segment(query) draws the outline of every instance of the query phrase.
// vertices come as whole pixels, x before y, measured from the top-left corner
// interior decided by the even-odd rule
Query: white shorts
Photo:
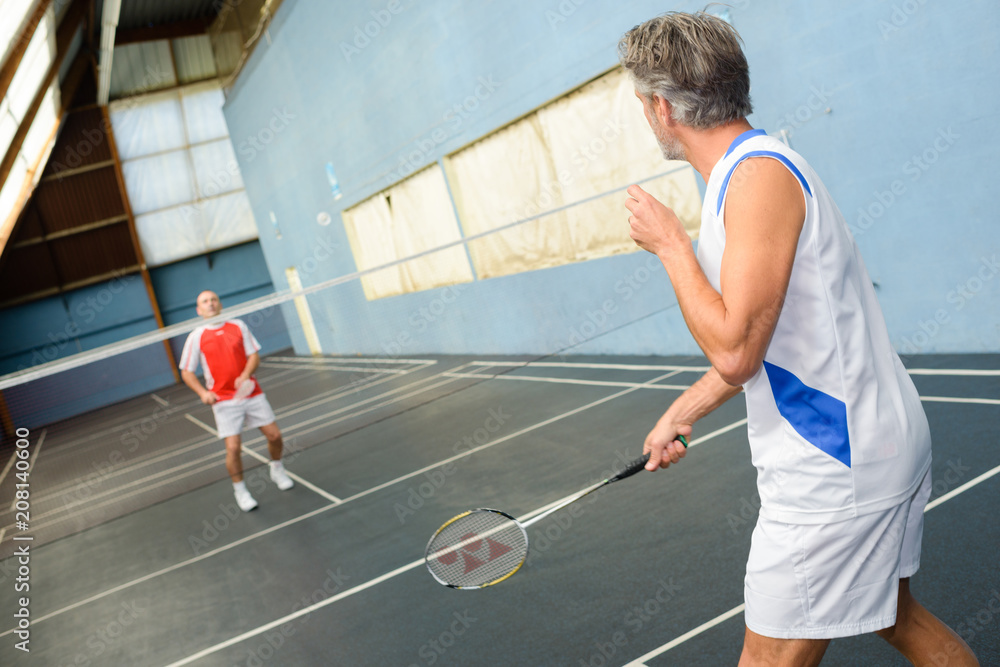
[[[890,509],[830,524],[818,525],[787,524],[759,518],[753,534],[745,581],[745,623],[754,633],[773,638],[824,639],[858,635],[890,627],[895,623],[899,579],[913,576],[919,567],[924,512],[931,490],[931,477],[929,469],[914,495],[903,503]]]
[[[212,405],[217,430],[220,438],[238,435],[245,429],[263,426],[273,423],[276,419],[271,407],[263,393],[247,399],[234,399],[217,402]]]

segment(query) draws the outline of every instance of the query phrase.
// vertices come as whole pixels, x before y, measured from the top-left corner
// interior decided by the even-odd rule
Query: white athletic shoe
[[[237,504],[243,512],[248,512],[256,508],[258,505],[257,501],[253,498],[249,491],[244,488],[242,489],[236,489],[234,492]]]
[[[284,468],[282,463],[279,461],[270,463],[270,475],[271,479],[277,486],[282,491],[290,489],[294,486],[293,480],[289,477]]]

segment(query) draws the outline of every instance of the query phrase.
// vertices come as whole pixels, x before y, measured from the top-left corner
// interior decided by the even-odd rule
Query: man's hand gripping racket
[[[429,571],[438,582],[446,586],[459,589],[478,589],[498,583],[512,576],[523,565],[528,553],[528,538],[526,529],[557,511],[609,484],[630,477],[644,469],[651,456],[647,453],[629,464],[623,471],[578,493],[554,507],[523,523],[506,513],[495,509],[480,508],[466,511],[449,520],[434,533],[425,549],[425,563]],[[686,449],[688,444],[685,435],[676,436]]]

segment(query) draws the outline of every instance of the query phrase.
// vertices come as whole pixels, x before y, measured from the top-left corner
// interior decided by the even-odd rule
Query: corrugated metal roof
[[[171,57],[169,43],[166,39],[148,42],[142,42],[115,47],[110,87],[110,97],[114,99],[175,86],[177,82]]]
[[[190,37],[181,38],[173,40],[173,46],[178,80],[183,84],[216,77],[217,73],[210,37],[206,34]]]
[[[103,119],[100,109],[89,109],[68,114],[59,132],[59,138],[51,153],[43,173],[43,178],[64,172],[68,173],[77,169],[112,159],[109,143],[105,134],[97,129],[102,126]]]
[[[35,192],[34,201],[46,232],[50,233],[68,230],[91,223],[123,215],[125,212],[113,167],[108,167],[59,179],[41,182]]]
[[[131,29],[163,24],[192,19],[213,17],[217,15],[219,7],[222,3],[217,0],[122,0],[118,29]],[[99,10],[96,16],[100,16]]]

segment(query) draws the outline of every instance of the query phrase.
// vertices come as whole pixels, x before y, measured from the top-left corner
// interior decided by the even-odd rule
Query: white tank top
[[[741,134],[711,172],[703,206],[697,257],[712,286],[721,293],[720,271],[725,242],[724,220],[726,188],[738,164],[750,156],[779,159],[800,182],[806,202],[806,216],[798,242],[787,294],[761,368],[745,385],[751,458],[757,470],[762,516],[785,523],[827,523],[877,511],[899,504],[915,491],[931,461],[930,431],[917,391],[892,346],[874,288],[846,223],[820,179],[802,157],[760,129]]]

